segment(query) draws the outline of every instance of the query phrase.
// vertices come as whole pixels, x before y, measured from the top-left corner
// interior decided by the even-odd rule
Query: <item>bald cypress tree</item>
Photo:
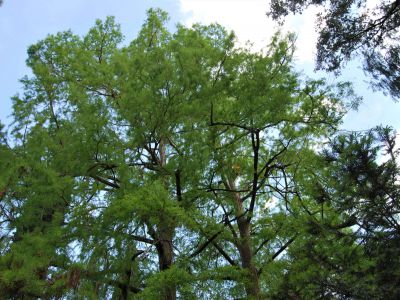
[[[295,220],[301,212],[296,191],[296,175],[305,173],[318,143],[335,132],[353,96],[348,83],[329,87],[323,80],[315,81],[300,78],[291,67],[293,44],[292,38],[275,36],[266,51],[258,53],[234,46],[235,36],[218,25],[185,27],[179,24],[173,34],[166,29],[167,13],[152,8],[136,38],[126,44],[113,17],[99,22],[82,38],[68,31],[49,36],[28,48],[27,63],[34,75],[22,79],[23,93],[13,99],[13,124],[9,135],[2,140],[0,164],[2,169],[0,182],[2,218],[1,232],[0,286],[6,298],[51,298],[174,299],[243,297],[261,299],[269,292],[281,257],[295,241],[299,233]]]

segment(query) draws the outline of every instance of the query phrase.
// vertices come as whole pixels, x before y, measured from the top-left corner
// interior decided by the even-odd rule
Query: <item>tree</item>
[[[390,0],[381,1],[372,9],[366,9],[367,0],[335,1],[272,0],[270,8],[267,14],[277,21],[291,13],[300,13],[309,6],[324,6],[324,12],[319,14],[317,26],[319,30],[319,36],[317,47],[316,69],[339,72],[343,65],[355,55],[361,55],[364,59],[364,71],[370,75],[372,79],[373,86],[392,96],[395,101],[400,98],[400,67],[399,49],[400,4],[398,0]]]
[[[305,171],[317,143],[334,133],[347,109],[345,101],[355,100],[348,84],[329,86],[322,81],[303,80],[291,68],[292,39],[275,36],[266,53],[253,53],[247,49],[234,47],[234,35],[218,25],[185,27],[179,24],[173,34],[164,27],[169,17],[165,12],[151,9],[137,37],[128,46],[121,46],[122,36],[112,17],[98,22],[82,39],[68,31],[49,36],[28,49],[28,65],[33,71],[33,77],[23,79],[24,94],[13,98],[13,130],[2,145],[0,163],[2,168],[0,185],[2,210],[0,287],[6,298],[51,298],[174,299],[242,297],[261,299],[268,292],[274,268],[279,268],[278,259],[301,233],[294,228],[289,210],[300,211],[296,204],[295,177]]]
[[[399,295],[400,270],[399,251],[399,201],[398,160],[399,150],[396,150],[395,140],[396,134],[389,128],[379,127],[365,133],[352,133],[339,136],[332,140],[320,157],[320,166],[315,169],[315,176],[305,178],[303,187],[301,189],[304,202],[308,197],[309,225],[303,228],[311,235],[305,238],[289,250],[290,263],[275,295],[276,299],[298,298],[302,299],[317,298],[359,299],[397,299]],[[378,162],[378,157],[383,154],[387,156],[387,161]]]

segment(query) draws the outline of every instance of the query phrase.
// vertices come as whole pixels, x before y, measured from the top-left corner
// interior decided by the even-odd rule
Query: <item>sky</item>
[[[381,93],[372,91],[357,61],[351,62],[345,70],[340,78],[336,78],[332,75],[314,71],[314,61],[316,37],[314,26],[316,9],[309,9],[301,16],[289,17],[283,27],[278,27],[277,24],[267,18],[266,13],[268,6],[268,0],[111,0],[5,0],[0,9],[0,122],[9,124],[11,120],[11,96],[22,92],[19,80],[25,75],[29,75],[30,71],[25,65],[27,47],[51,34],[70,29],[76,34],[83,35],[92,27],[96,19],[102,19],[110,15],[115,17],[128,41],[134,38],[145,18],[146,10],[152,7],[159,7],[167,11],[171,18],[170,25],[171,31],[177,23],[182,23],[188,26],[196,22],[206,24],[217,22],[236,33],[239,44],[244,44],[247,40],[251,42],[255,51],[264,48],[268,43],[271,36],[278,30],[284,32],[291,31],[297,33],[297,49],[295,55],[295,69],[312,78],[326,77],[332,83],[338,80],[344,80],[353,82],[356,93],[363,97],[364,101],[356,112],[349,113],[345,118],[342,130],[365,130],[381,124],[392,126],[400,132],[400,103],[396,103]]]

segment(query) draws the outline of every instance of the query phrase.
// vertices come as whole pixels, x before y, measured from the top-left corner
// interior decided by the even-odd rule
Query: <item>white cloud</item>
[[[216,22],[235,32],[239,40],[239,44],[243,44],[249,41],[253,44],[253,49],[257,51],[267,46],[273,34],[279,29],[284,33],[290,31],[294,32],[298,35],[297,42],[297,50],[295,55],[299,63],[313,62],[315,53],[315,47],[317,36],[315,30],[315,15],[317,11],[315,8],[308,9],[300,16],[292,16],[288,17],[284,26],[280,28],[270,19],[265,15],[270,2],[263,0],[180,0],[180,9],[185,16],[184,23],[189,26],[197,22],[205,24]]]

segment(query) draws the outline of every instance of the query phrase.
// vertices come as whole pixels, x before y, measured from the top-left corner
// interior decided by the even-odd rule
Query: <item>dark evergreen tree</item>
[[[395,147],[395,133],[388,128],[380,127],[363,134],[355,133],[339,136],[332,141],[324,152],[315,171],[315,176],[304,178],[301,190],[302,198],[306,203],[308,214],[308,226],[305,226],[303,240],[299,241],[289,251],[288,268],[273,298],[281,299],[398,299],[400,295],[400,275],[399,245],[400,237],[399,200],[400,192],[398,159],[399,152]],[[381,161],[383,154],[386,160]]]
[[[317,25],[319,36],[317,48],[316,68],[339,72],[346,62],[356,55],[361,55],[364,59],[364,69],[372,78],[373,86],[392,96],[397,101],[400,97],[400,37],[399,33],[400,21],[400,0],[389,0],[379,1],[375,7],[367,9],[367,0],[337,0],[333,1],[323,0],[272,0],[270,8],[267,14],[278,21],[290,13],[300,13],[309,6],[323,7],[324,11],[319,15]]]

